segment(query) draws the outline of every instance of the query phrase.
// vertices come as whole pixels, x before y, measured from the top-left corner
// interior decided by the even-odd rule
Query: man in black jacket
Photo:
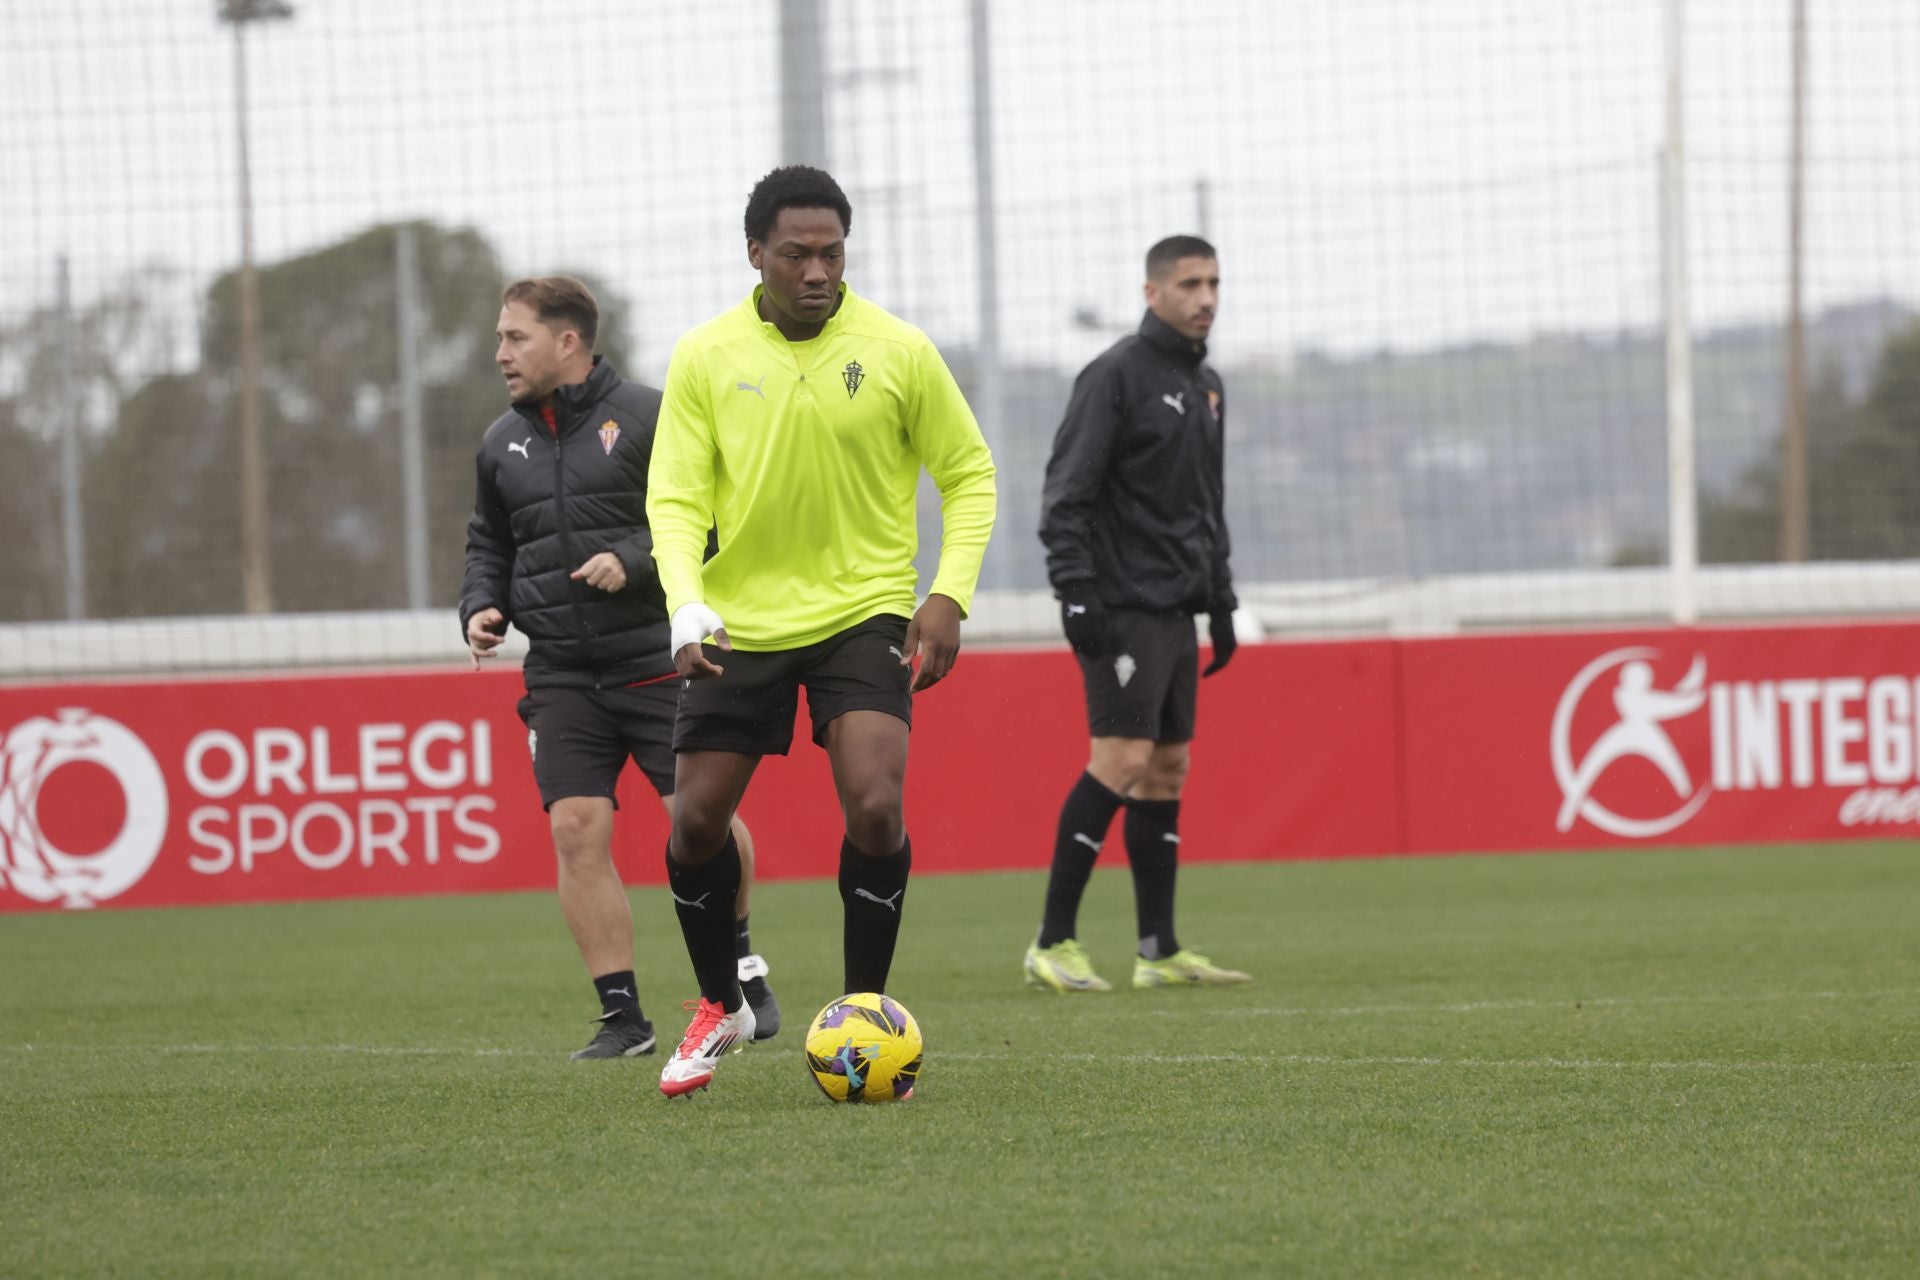
[[[1219,273],[1214,247],[1196,236],[1173,236],[1155,244],[1146,257],[1146,315],[1137,334],[1121,340],[1081,371],[1055,440],[1046,475],[1040,532],[1066,635],[1082,667],[1091,738],[1090,763],[1065,800],[1059,821],[1041,928],[1025,959],[1027,982],[1062,992],[1109,991],[1075,936],[1078,906],[1113,815],[1125,806],[1124,838],[1134,883],[1139,943],[1133,986],[1225,985],[1249,979],[1179,945],[1173,929],[1179,810],[1195,722],[1198,659],[1194,615],[1207,613],[1214,655],[1204,674],[1212,675],[1228,664],[1236,645],[1223,497],[1224,400],[1221,379],[1205,362],[1205,345],[1218,303]]]
[[[583,283],[566,276],[518,280],[504,291],[496,356],[513,404],[487,431],[477,455],[477,496],[468,531],[460,614],[475,669],[495,653],[511,624],[529,637],[520,712],[555,844],[561,907],[602,1003],[598,1032],[574,1059],[633,1056],[653,1051],[656,1036],[637,998],[630,905],[610,855],[616,781],[631,757],[672,812],[675,761],[671,745],[679,683],[668,644],[670,631],[645,512],[646,478],[661,395],[656,389],[625,381],[594,351],[598,306]],[[739,977],[756,1014],[756,1039],[770,1038],[779,1027],[779,1010],[766,983],[767,965],[750,947],[747,917],[752,860],[750,835],[736,816],[733,832],[742,852],[742,879],[735,905]]]

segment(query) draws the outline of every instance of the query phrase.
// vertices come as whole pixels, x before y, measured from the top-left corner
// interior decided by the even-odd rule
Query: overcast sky
[[[1304,347],[1416,349],[1474,338],[1646,326],[1658,317],[1657,163],[1663,105],[1661,0],[1186,0],[997,0],[991,8],[1002,335],[1019,356],[1073,365],[1108,340],[1073,323],[1076,310],[1124,324],[1138,312],[1139,254],[1162,233],[1196,228],[1202,178],[1228,288],[1216,344],[1222,359],[1285,359]],[[380,221],[421,216],[481,228],[516,273],[587,265],[624,291],[639,339],[638,374],[658,376],[675,335],[749,289],[739,218],[747,189],[779,156],[776,0],[608,0],[540,5],[492,0],[296,0],[297,17],[250,34],[254,185],[261,260],[304,252]],[[0,0],[0,320],[51,296],[55,256],[68,254],[83,297],[143,265],[176,268],[182,300],[237,258],[232,44],[210,0]],[[976,309],[966,0],[824,0],[832,165],[856,202],[848,281],[950,344],[972,339]],[[1911,0],[1813,0],[1808,280],[1815,305],[1876,294],[1920,303],[1920,8]],[[1690,193],[1695,313],[1706,323],[1777,316],[1785,295],[1788,0],[1688,0]]]

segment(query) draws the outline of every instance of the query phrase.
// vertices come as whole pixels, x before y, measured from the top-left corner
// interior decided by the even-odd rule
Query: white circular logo
[[[1698,812],[1712,793],[1708,784],[1694,789],[1688,771],[1663,724],[1697,711],[1705,702],[1705,656],[1696,655],[1686,675],[1671,691],[1654,688],[1652,661],[1660,651],[1645,647],[1627,647],[1606,653],[1583,667],[1561,696],[1552,722],[1550,750],[1553,769],[1564,798],[1555,824],[1562,833],[1571,829],[1576,817],[1614,835],[1645,839],[1675,830]],[[1652,763],[1670,783],[1682,803],[1663,818],[1639,819],[1619,815],[1592,798],[1591,790],[1608,767],[1626,757],[1639,757]],[[1572,757],[1570,734],[1573,717],[1589,687],[1615,666],[1622,668],[1611,696],[1619,720],[1594,741],[1576,767]]]
[[[164,840],[168,815],[167,788],[157,760],[140,738],[118,722],[81,708],[63,708],[57,720],[37,716],[14,727],[0,742],[0,888],[9,888],[36,902],[60,901],[67,908],[86,908],[118,895],[137,883],[153,865]],[[95,763],[113,775],[125,795],[125,818],[115,838],[104,848],[89,854],[72,854],[55,846],[41,827],[39,797],[48,778],[62,766],[79,762]]]

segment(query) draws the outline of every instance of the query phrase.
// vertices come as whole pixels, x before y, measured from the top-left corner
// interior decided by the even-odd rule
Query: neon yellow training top
[[[743,303],[681,336],[671,359],[651,457],[646,508],[668,612],[701,601],[721,615],[733,645],[743,650],[784,650],[815,643],[880,613],[911,617],[915,604],[916,488],[923,463],[942,494],[943,538],[939,568],[929,591],[948,596],[969,611],[996,508],[995,467],[978,424],[935,346],[920,331],[841,286],[841,304],[815,339],[794,343],[758,314],[759,286]],[[710,527],[718,530],[719,552],[702,566]]]

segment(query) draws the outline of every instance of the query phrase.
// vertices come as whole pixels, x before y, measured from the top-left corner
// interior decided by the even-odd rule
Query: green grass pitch
[[[668,1274],[783,1276],[1912,1276],[1920,1273],[1920,846],[1876,845],[1189,867],[1181,878],[1182,940],[1256,976],[1243,990],[1152,992],[1126,990],[1132,930],[1129,882],[1111,850],[1085,904],[1081,936],[1119,991],[1070,999],[1023,989],[1018,964],[1039,909],[1038,874],[917,878],[891,990],[920,1017],[929,1046],[919,1094],[904,1106],[835,1107],[808,1081],[798,1045],[806,1019],[835,992],[840,907],[830,883],[764,884],[753,917],[788,1023],[776,1041],[726,1060],[710,1092],[670,1103],[655,1092],[659,1057],[593,1065],[565,1060],[590,1031],[591,995],[549,894],[0,918],[0,1276],[430,1276]],[[666,1045],[677,1039],[691,982],[665,894],[635,892],[642,995]]]

